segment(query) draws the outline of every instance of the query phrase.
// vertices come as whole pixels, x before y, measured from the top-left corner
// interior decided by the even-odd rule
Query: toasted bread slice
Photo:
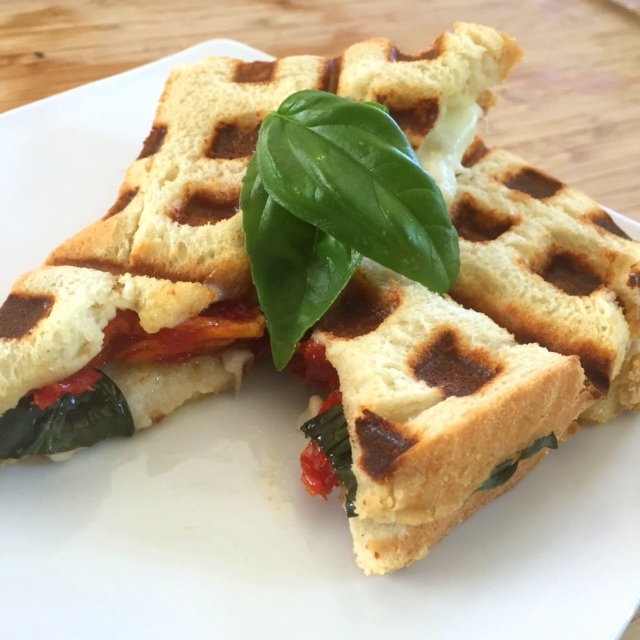
[[[411,534],[415,557],[424,554],[439,532],[463,517],[473,506],[487,500],[473,497],[497,468],[507,461],[517,461],[524,450],[552,435],[560,442],[590,400],[578,356],[562,356],[533,344],[519,346],[508,332],[484,315],[462,307],[446,296],[442,297],[367,262],[313,334],[312,340],[324,347],[327,359],[337,372],[353,457],[352,469],[357,483],[352,529],[357,545],[374,548],[370,542],[382,531],[404,541]],[[362,565],[367,571],[378,572],[375,564]],[[396,562],[395,569],[404,566],[399,559],[384,562]]]
[[[595,401],[582,417],[602,423],[626,408],[637,409],[640,402],[639,316],[637,285],[640,271],[640,244],[629,239],[613,222],[608,214],[593,200],[530,165],[516,155],[500,149],[486,150],[477,145],[475,154],[469,154],[469,168],[458,176],[459,190],[450,212],[460,237],[462,271],[450,293],[458,302],[484,313],[513,333],[521,343],[536,342],[558,353],[579,355]]]

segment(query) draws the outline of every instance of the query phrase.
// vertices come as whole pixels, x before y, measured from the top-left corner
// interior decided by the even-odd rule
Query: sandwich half
[[[582,416],[584,420],[603,423],[626,409],[635,410],[640,406],[639,303],[640,244],[630,239],[613,221],[608,213],[589,197],[527,163],[524,159],[502,149],[488,149],[477,140],[465,158],[466,170],[459,173],[457,195],[451,207],[451,216],[460,238],[462,270],[450,293],[460,303],[487,315],[506,328],[521,342],[536,342],[558,353],[578,355],[586,374],[592,401]]]
[[[574,421],[586,405],[585,378],[578,356],[563,356],[534,344],[517,344],[512,335],[485,316],[370,263],[363,266],[307,341],[300,346],[296,366],[302,378],[322,389],[329,399],[302,429],[312,440],[302,456],[303,478],[310,492],[324,495],[340,480],[358,565],[368,574],[380,574],[400,569],[422,557],[452,526],[513,485],[551,449],[575,431]],[[328,458],[336,472],[323,487],[328,472],[321,465]]]
[[[247,62],[217,57],[174,68],[167,81],[150,131],[139,155],[130,166],[114,203],[105,216],[57,247],[40,268],[19,278],[0,310],[0,460],[45,454],[55,455],[87,446],[110,435],[127,435],[153,424],[188,400],[237,385],[246,367],[263,347],[264,319],[256,305],[242,231],[239,194],[248,159],[254,150],[261,120],[290,94],[301,89],[318,89],[384,104],[430,167],[446,182],[473,135],[478,118],[492,103],[491,87],[501,82],[521,55],[512,39],[488,27],[461,23],[421,53],[410,57],[382,38],[353,45],[339,57],[298,56],[272,61]],[[425,138],[432,140],[424,152]]]
[[[447,297],[441,298],[370,264],[361,272],[299,350],[297,371],[329,400],[311,406],[312,417],[302,428],[312,441],[301,456],[303,479],[310,493],[324,495],[340,484],[357,560],[366,573],[386,573],[406,566],[421,557],[453,527],[489,501],[508,490],[583,423],[608,421],[624,410],[638,410],[640,399],[638,341],[640,244],[630,239],[595,201],[503,149],[488,149],[477,138],[465,152],[449,211],[460,240],[461,270]]]

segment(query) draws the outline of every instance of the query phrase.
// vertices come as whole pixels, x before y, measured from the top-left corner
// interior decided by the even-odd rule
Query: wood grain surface
[[[375,0],[236,0],[224,2],[206,0],[67,0],[0,0],[0,112],[131,68],[212,38],[233,38],[277,56],[299,53],[336,55],[353,42],[372,36],[388,36],[405,52],[423,50],[436,35],[458,21],[476,21],[502,29],[518,40],[526,55],[499,94],[499,105],[492,111],[483,137],[491,144],[503,146],[524,156],[528,161],[583,190],[606,205],[640,222],[640,18],[635,11],[637,0],[618,3],[607,0]],[[623,640],[640,640],[640,620],[629,627]]]

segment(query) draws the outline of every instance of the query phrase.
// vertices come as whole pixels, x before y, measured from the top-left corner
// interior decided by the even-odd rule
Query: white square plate
[[[640,599],[640,429],[638,417],[624,416],[605,427],[581,431],[512,491],[459,526],[422,561],[392,576],[366,579],[353,564],[346,520],[336,501],[310,500],[299,481],[298,456],[305,443],[295,426],[309,394],[295,381],[263,364],[252,372],[239,394],[225,394],[181,409],[158,426],[131,439],[105,442],[61,464],[20,464],[0,469],[0,580],[0,636],[4,638],[155,638],[381,638],[606,639],[620,635]],[[129,72],[0,115],[1,299],[21,272],[36,267],[56,244],[105,213],[113,202],[125,169],[139,151],[150,126],[165,77],[173,63],[196,61],[208,53],[263,60],[267,56],[234,41],[216,40]],[[616,215],[621,227],[640,238],[640,226]]]

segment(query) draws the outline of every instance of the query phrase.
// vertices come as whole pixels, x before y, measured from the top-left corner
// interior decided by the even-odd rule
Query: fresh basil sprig
[[[291,356],[297,342],[309,327],[315,324],[349,281],[362,256],[314,226],[292,215],[272,199],[265,189],[257,168],[257,162],[255,154],[248,164],[244,185],[242,206],[246,248],[252,263],[252,276],[268,326],[274,363],[278,369],[284,368]]]
[[[31,403],[31,395],[23,397],[15,408],[7,411],[0,418],[0,460],[42,455],[52,455],[90,446],[106,438],[117,436],[132,436],[135,430],[129,407],[121,391],[111,379],[103,374],[101,378],[94,384],[93,388],[76,395],[64,395],[47,408],[41,409]]]
[[[258,295],[269,328],[275,365],[282,369],[291,356],[299,338],[323,315],[350,278],[362,255],[441,294],[453,284],[459,269],[458,236],[449,219],[440,190],[430,176],[422,169],[404,133],[382,107],[368,103],[360,103],[325,92],[305,90],[290,95],[262,124],[255,153],[245,177],[240,199],[247,248]],[[272,280],[273,274],[294,271],[298,274]]]

